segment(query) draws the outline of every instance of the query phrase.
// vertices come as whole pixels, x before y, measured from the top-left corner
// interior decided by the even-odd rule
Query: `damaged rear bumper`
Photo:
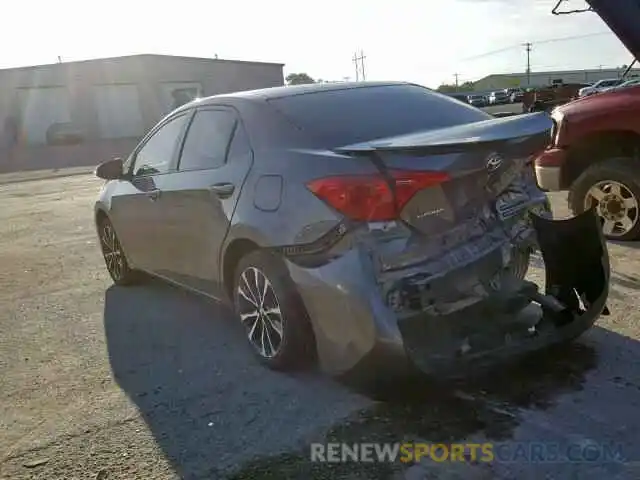
[[[608,252],[596,215],[590,211],[568,220],[552,220],[532,215],[532,221],[546,268],[546,292],[541,292],[529,282],[512,283],[506,294],[504,287],[480,302],[447,314],[417,312],[411,315],[398,315],[384,300],[369,256],[356,248],[338,259],[317,268],[304,268],[289,262],[290,273],[299,289],[313,324],[321,368],[331,374],[338,375],[356,372],[383,374],[387,371],[399,373],[414,366],[431,375],[447,378],[465,376],[479,369],[490,367],[555,344],[575,338],[591,327],[601,314],[606,313],[610,272]]]

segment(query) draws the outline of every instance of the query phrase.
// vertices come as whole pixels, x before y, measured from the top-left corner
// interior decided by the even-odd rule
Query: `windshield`
[[[312,134],[321,137],[333,146],[339,146],[419,131],[440,128],[490,119],[492,116],[467,104],[420,86],[407,84],[364,87],[322,91],[289,96],[272,99],[270,103],[297,125]]]
[[[595,87],[601,87],[614,86],[619,84],[621,82],[618,80],[602,80],[604,81],[597,82],[595,85]]]

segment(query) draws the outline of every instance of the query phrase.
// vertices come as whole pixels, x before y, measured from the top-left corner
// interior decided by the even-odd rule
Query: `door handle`
[[[146,194],[148,198],[152,201],[157,201],[160,196],[160,190],[158,189],[151,191]]]
[[[230,183],[218,183],[210,186],[210,191],[214,194],[221,198],[227,198],[232,195],[235,189],[234,185]]]

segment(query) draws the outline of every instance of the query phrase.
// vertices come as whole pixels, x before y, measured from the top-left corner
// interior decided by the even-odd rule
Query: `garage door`
[[[144,134],[143,122],[140,107],[138,89],[136,85],[107,85],[94,87],[95,100],[99,119],[100,133],[102,138],[110,139],[117,138],[138,137]]]
[[[24,142],[31,144],[42,144],[46,143],[46,134],[48,129],[52,124],[70,122],[69,103],[69,95],[66,87],[51,87],[47,88],[31,88],[18,90],[21,114],[21,135]]]

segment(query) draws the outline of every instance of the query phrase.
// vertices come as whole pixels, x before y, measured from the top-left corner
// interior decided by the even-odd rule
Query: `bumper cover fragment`
[[[477,370],[494,366],[555,344],[574,339],[590,328],[601,314],[608,314],[606,303],[609,291],[610,269],[608,253],[597,215],[591,210],[567,220],[553,220],[531,215],[546,270],[546,287],[544,293],[539,292],[534,283],[515,280],[510,286],[505,285],[484,301],[446,315],[421,314],[400,320],[399,326],[406,352],[414,364],[422,371],[437,377],[455,377],[466,376]]]

